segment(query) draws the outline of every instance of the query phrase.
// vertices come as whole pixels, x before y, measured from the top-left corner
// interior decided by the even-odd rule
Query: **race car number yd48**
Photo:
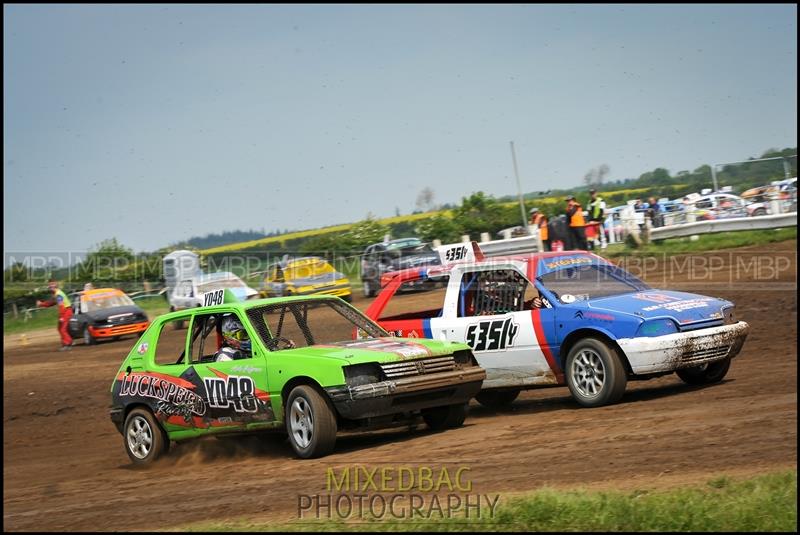
[[[228,291],[204,295],[204,303],[219,303],[167,314],[155,320],[124,360],[111,386],[111,419],[122,435],[126,453],[135,465],[149,464],[167,451],[171,442],[207,435],[239,435],[273,430],[286,433],[298,458],[318,457],[333,451],[338,429],[364,429],[421,417],[434,430],[460,426],[466,417],[467,401],[479,391],[485,375],[466,344],[431,340],[402,341],[390,337],[387,332],[338,297],[312,296],[236,301]],[[177,329],[172,324],[188,325],[188,329]],[[353,332],[361,333],[360,339],[352,340]]]

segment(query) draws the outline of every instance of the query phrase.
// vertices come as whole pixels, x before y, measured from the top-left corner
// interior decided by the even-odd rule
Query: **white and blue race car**
[[[675,372],[688,384],[707,384],[721,381],[728,371],[732,358],[739,354],[749,330],[748,324],[735,318],[734,303],[721,299],[683,292],[655,290],[626,271],[595,254],[579,251],[545,253],[485,258],[477,247],[463,261],[429,268],[414,268],[383,275],[381,292],[365,313],[398,337],[422,337],[463,342],[470,344],[479,363],[488,372],[477,400],[486,406],[501,406],[512,402],[523,388],[566,384],[577,403],[590,407],[613,403],[622,397],[629,379],[650,378]],[[426,306],[404,307],[398,292],[406,284],[428,279],[446,283],[443,289],[427,294]]]

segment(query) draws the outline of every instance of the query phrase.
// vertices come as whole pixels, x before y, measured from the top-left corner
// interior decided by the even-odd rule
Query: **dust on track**
[[[219,441],[212,438],[174,445],[169,455],[149,470],[133,470],[108,415],[110,382],[134,339],[58,352],[56,343],[4,350],[4,530],[105,530],[156,529],[196,522],[248,516],[291,518],[297,508],[297,495],[324,492],[328,466],[425,464],[435,467],[454,462],[468,466],[475,492],[520,492],[542,487],[656,488],[700,480],[719,474],[746,474],[796,467],[797,443],[796,241],[770,245],[768,252],[752,247],[718,254],[733,270],[740,258],[789,257],[792,266],[766,281],[754,272],[734,279],[722,268],[702,283],[674,271],[669,259],[659,259],[645,275],[654,285],[715,295],[736,302],[738,317],[751,324],[751,334],[723,384],[689,388],[674,375],[630,384],[621,404],[589,410],[577,408],[564,387],[525,391],[511,409],[497,414],[474,403],[463,428],[435,434],[423,426],[340,436],[335,453],[321,460],[296,461],[286,440],[280,435],[259,440]],[[426,301],[426,293],[404,296],[404,300]],[[369,302],[356,297],[355,305],[363,311]]]

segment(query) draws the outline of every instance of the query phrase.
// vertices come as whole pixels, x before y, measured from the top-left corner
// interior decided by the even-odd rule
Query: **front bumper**
[[[637,375],[673,371],[680,368],[697,366],[735,356],[739,353],[749,332],[749,325],[741,321],[734,324],[655,337],[645,337],[618,339],[617,343],[627,357],[633,373]]]
[[[428,408],[466,403],[479,392],[486,374],[479,365],[458,370],[391,380],[351,387],[345,386],[326,388],[327,392],[340,415],[348,419],[358,419],[416,411]]]
[[[130,324],[117,325],[110,327],[100,327],[100,328],[89,326],[88,329],[93,338],[106,338],[131,334],[138,334],[144,332],[148,327],[150,322],[147,321]]]

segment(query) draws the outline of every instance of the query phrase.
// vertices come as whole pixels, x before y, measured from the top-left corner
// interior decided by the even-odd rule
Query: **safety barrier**
[[[656,240],[688,236],[709,233],[735,231],[771,229],[795,226],[797,225],[797,212],[760,216],[731,218],[676,224],[664,227],[650,228],[650,240]]]

